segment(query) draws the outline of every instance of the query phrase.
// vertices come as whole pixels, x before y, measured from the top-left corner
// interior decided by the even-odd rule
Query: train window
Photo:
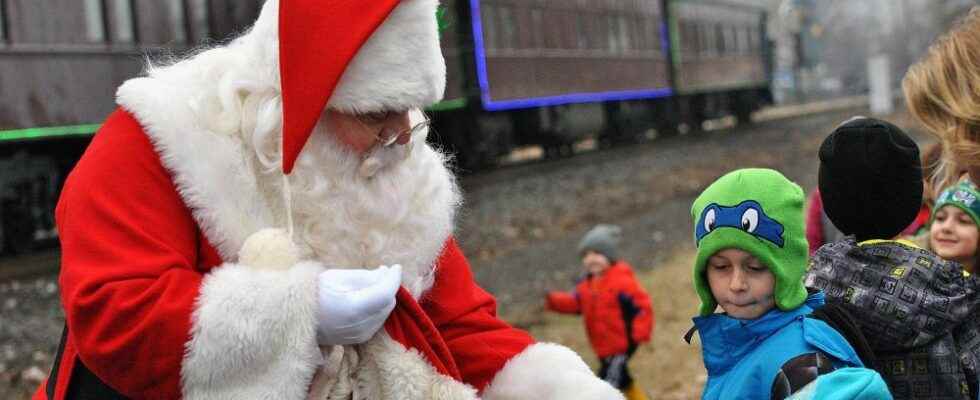
[[[101,0],[85,0],[83,4],[84,8],[86,31],[86,37],[87,41],[96,43],[105,42],[106,40],[105,22],[103,4]]]
[[[735,27],[735,47],[738,54],[746,54],[748,49],[747,30],[743,27]]]
[[[735,54],[740,53],[740,48],[738,45],[738,30],[736,26],[728,26],[725,31],[726,37],[726,45],[730,53]]]
[[[618,32],[617,21],[612,15],[607,15],[605,19],[606,21],[606,39],[607,44],[606,48],[612,53],[616,53],[618,48]]]
[[[704,51],[703,49],[703,45],[705,41],[701,35],[701,31],[700,26],[696,23],[692,21],[690,25],[692,45],[691,50],[697,53],[698,57],[700,57]]]
[[[632,31],[631,20],[622,15],[616,17],[618,21],[620,50],[624,52],[632,48]]]
[[[575,14],[576,22],[576,33],[577,47],[575,48],[582,49],[589,49],[589,43],[587,33],[586,16],[581,13]]]
[[[721,54],[729,54],[733,52],[733,48],[731,39],[729,35],[729,30],[727,26],[721,24],[716,27],[716,31],[719,36],[719,42],[721,42],[719,46]]]
[[[700,25],[695,22],[690,23],[692,46],[691,51],[696,54],[695,59],[699,58],[703,56],[706,50],[705,49],[706,37],[702,34],[702,30]]]
[[[645,24],[647,32],[648,42],[648,47],[659,54],[663,54],[662,42],[662,33],[660,30],[660,26],[659,19],[651,19],[645,21]]]
[[[717,49],[717,53],[720,55],[726,54],[726,45],[725,30],[723,25],[717,24],[714,29],[715,33],[715,37]]]
[[[6,0],[0,0],[0,43],[4,43],[7,42],[9,36],[7,30],[7,19]]]
[[[189,36],[191,41],[200,41],[210,38],[221,40],[241,34],[244,28],[255,20],[262,6],[263,0],[182,0],[187,2],[188,13],[191,23]],[[204,11],[198,10],[198,3],[202,3],[206,6]],[[195,27],[198,23],[202,24]]]
[[[700,53],[704,56],[709,56],[713,55],[716,50],[714,43],[715,41],[715,37],[707,24],[698,24],[698,35],[699,39]]]
[[[646,35],[646,26],[645,21],[641,18],[632,18],[631,21],[631,25],[633,29],[631,33],[635,40],[635,45],[636,49],[640,50],[644,50],[648,49],[647,43],[649,42],[649,38]]]
[[[659,51],[659,36],[654,28],[651,27],[655,25],[654,20],[648,20],[644,17],[639,17],[636,22],[637,29],[638,47],[639,48],[650,51]]]
[[[609,48],[613,54],[623,54],[629,47],[630,38],[629,38],[627,21],[625,17],[621,15],[608,15],[608,30]]]
[[[588,22],[590,27],[589,36],[590,49],[599,50],[604,50],[608,43],[608,41],[605,36],[608,31],[608,22],[604,16],[604,15],[597,11],[593,11],[588,14]]]
[[[535,8],[531,10],[531,20],[532,24],[531,29],[532,36],[531,41],[532,39],[531,48],[545,48],[544,41],[542,35],[543,22],[542,19],[542,10]]]
[[[483,31],[484,47],[487,49],[494,49],[498,48],[497,43],[497,35],[496,12],[495,6],[487,5],[481,9],[481,20],[483,24]]]
[[[514,19],[513,10],[509,7],[500,7],[498,15],[499,19],[501,39],[499,44],[502,48],[511,49],[517,48],[516,47],[517,34]]]
[[[697,27],[689,21],[682,21],[679,26],[681,47],[682,51],[686,57],[697,58],[699,46],[698,48],[699,41],[697,33]]]
[[[189,0],[189,6],[190,10],[192,34],[195,39],[202,41],[207,39],[211,35],[209,24],[208,0]]]
[[[659,34],[655,27],[657,25],[656,20],[651,20],[641,19],[639,22],[641,35],[643,36],[642,41],[643,48],[651,51],[660,52],[660,41]]]
[[[747,27],[744,29],[745,51],[747,54],[751,54],[754,52],[754,48],[752,36],[752,27]]]
[[[557,49],[562,48],[562,25],[555,23],[548,23],[542,26],[544,34],[543,36],[544,42],[544,48],[551,49]],[[551,21],[555,21],[560,20],[561,14],[553,9],[545,9],[544,19]]]
[[[753,35],[753,28],[749,26],[744,28],[745,42],[745,53],[750,54],[754,52]]]
[[[185,43],[188,41],[184,5],[184,1],[171,1],[168,9],[173,35],[173,40],[179,43]]]
[[[111,0],[112,12],[111,22],[112,28],[112,41],[119,43],[131,43],[135,42],[134,25],[134,16],[132,4],[132,0]]]
[[[737,26],[733,26],[731,29],[731,34],[733,42],[733,46],[736,50],[740,54],[745,52],[744,39],[743,41],[742,35],[743,29]]]

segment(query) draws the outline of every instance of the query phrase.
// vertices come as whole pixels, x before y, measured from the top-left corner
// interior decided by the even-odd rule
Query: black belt
[[[123,400],[128,399],[101,380],[82,363],[77,357],[67,387],[65,400]],[[64,351],[67,340],[68,330],[67,325],[65,325],[51,372],[46,384],[45,390],[48,400],[53,400],[58,380],[60,365],[64,355]]]

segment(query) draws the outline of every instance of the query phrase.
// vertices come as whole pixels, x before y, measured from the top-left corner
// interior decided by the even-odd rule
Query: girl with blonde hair
[[[975,183],[980,177],[980,7],[975,7],[950,30],[934,43],[923,58],[909,69],[903,80],[903,90],[909,110],[927,129],[942,142],[943,156],[937,170],[933,187],[947,187],[958,181],[962,170],[967,170]]]

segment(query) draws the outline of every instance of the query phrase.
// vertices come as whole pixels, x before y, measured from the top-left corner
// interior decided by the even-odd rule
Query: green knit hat
[[[717,305],[706,278],[705,269],[708,258],[719,251],[730,248],[740,249],[753,255],[775,275],[774,297],[777,307],[783,310],[791,310],[800,306],[808,295],[802,281],[807,264],[808,245],[804,232],[803,212],[804,196],[802,189],[778,172],[770,169],[739,169],[726,174],[713,183],[694,201],[691,211],[695,224],[694,235],[697,248],[697,256],[694,267],[694,286],[701,300],[700,314],[704,316],[713,313]]]
[[[975,185],[969,181],[962,181],[944,190],[937,198],[933,207],[930,222],[935,218],[936,211],[947,205],[952,205],[958,207],[969,215],[977,226],[980,227],[980,197],[980,193]]]

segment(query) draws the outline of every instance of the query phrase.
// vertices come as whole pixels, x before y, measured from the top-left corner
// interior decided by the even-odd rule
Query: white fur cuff
[[[551,343],[536,343],[511,359],[496,375],[483,394],[482,400],[516,400],[520,399],[551,400],[623,400],[622,394],[606,382],[599,379],[576,353],[566,347]]]
[[[226,264],[212,271],[204,280],[192,319],[191,339],[188,343],[182,367],[182,388],[185,399],[233,399],[260,398],[305,399],[307,387],[318,364],[322,362],[315,338],[316,320],[316,277],[323,269],[319,264],[307,262],[297,264],[285,271],[262,270],[238,264]]]

